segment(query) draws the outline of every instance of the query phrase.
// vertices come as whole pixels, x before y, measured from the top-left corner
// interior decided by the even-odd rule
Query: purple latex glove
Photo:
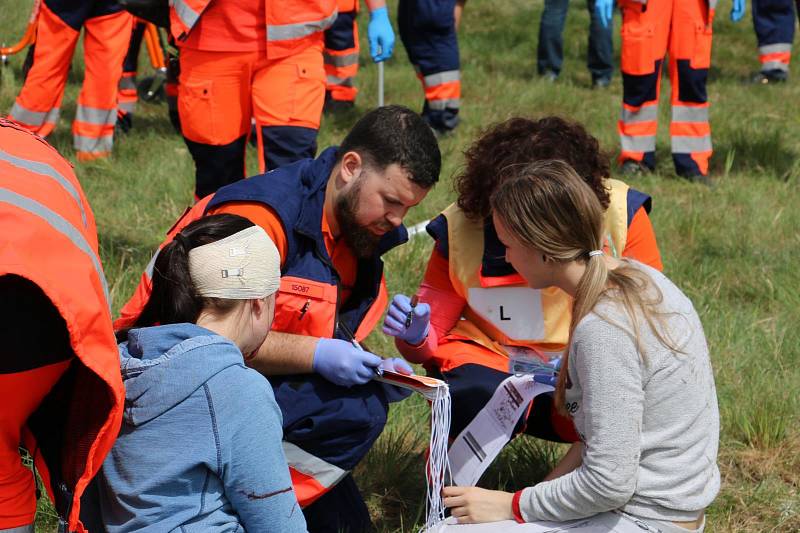
[[[376,374],[376,368],[383,362],[382,358],[369,352],[359,349],[350,342],[338,339],[321,338],[316,346],[313,361],[313,370],[321,375],[326,379],[338,385],[346,387],[368,383]]]
[[[419,345],[427,336],[430,325],[430,316],[431,310],[429,305],[425,303],[418,303],[412,310],[410,298],[402,293],[394,296],[387,313],[382,330],[385,334],[398,338],[413,346]],[[411,314],[411,324],[407,327],[409,311]]]

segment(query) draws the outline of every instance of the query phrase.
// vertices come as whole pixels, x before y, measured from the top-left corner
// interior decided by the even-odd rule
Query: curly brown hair
[[[464,152],[466,163],[465,169],[454,178],[454,186],[458,196],[457,204],[469,219],[481,220],[491,214],[490,197],[499,184],[514,173],[509,171],[514,167],[548,159],[564,160],[582,177],[595,193],[605,210],[609,204],[609,194],[603,181],[610,176],[610,162],[608,156],[600,150],[599,143],[581,124],[556,116],[549,116],[536,120],[519,117],[514,117],[490,127]]]

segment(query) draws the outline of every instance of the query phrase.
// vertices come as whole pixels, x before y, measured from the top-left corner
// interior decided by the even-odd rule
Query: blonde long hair
[[[609,270],[602,255],[589,255],[590,251],[604,249],[604,211],[594,192],[567,163],[559,160],[543,160],[519,168],[513,177],[501,184],[491,197],[492,211],[521,244],[540,250],[548,259],[565,263],[573,261],[584,262],[587,267],[579,282],[574,299],[567,346],[564,352],[556,390],[556,406],[563,414],[565,410],[564,395],[568,380],[569,352],[575,327],[596,305],[603,295],[622,304],[633,328],[632,335],[640,354],[644,356],[640,336],[639,317],[643,317],[647,325],[662,344],[676,351],[671,340],[661,333],[662,315],[658,308],[664,297],[646,274],[625,262],[613,270]]]

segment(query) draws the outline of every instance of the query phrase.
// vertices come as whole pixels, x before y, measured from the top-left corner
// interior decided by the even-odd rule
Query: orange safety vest
[[[484,228],[482,223],[469,220],[455,203],[442,212],[447,221],[448,256],[451,282],[456,292],[467,301],[462,318],[448,334],[447,340],[468,340],[502,356],[507,356],[520,349],[536,353],[549,352],[552,356],[561,353],[567,344],[572,302],[571,298],[560,289],[553,287],[540,290],[529,288],[518,274],[492,277],[484,275],[482,268],[484,249]],[[629,187],[621,181],[608,179],[610,203],[605,215],[606,246],[614,256],[619,257],[625,247],[627,236],[628,213],[627,196]],[[484,350],[474,350],[480,361]],[[448,370],[446,362],[441,369]]]
[[[112,328],[108,288],[99,257],[95,223],[91,209],[70,164],[42,139],[10,121],[0,118],[0,232],[3,244],[0,248],[0,276],[14,274],[37,284],[60,312],[68,327],[71,347],[77,357],[59,384],[69,389],[69,401],[44,401],[30,419],[24,438],[26,448],[34,454],[35,463],[60,516],[65,519],[70,531],[86,531],[79,520],[80,498],[87,485],[99,469],[116,438],[121,424],[124,394],[119,365],[118,351]],[[43,427],[33,423],[34,419],[41,420]]]
[[[266,0],[266,47],[267,55],[271,60],[293,55],[301,51],[315,41],[323,39],[323,32],[332,25],[337,16],[337,0],[294,0],[290,2],[282,1]],[[172,35],[179,43],[184,41],[208,5],[213,0],[172,0],[170,4],[170,27]]]

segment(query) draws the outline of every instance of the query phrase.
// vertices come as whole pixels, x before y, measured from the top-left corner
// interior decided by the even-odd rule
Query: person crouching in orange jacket
[[[112,446],[120,428],[124,396],[117,348],[112,328],[107,285],[99,258],[96,229],[92,212],[69,163],[40,138],[12,122],[0,118],[0,302],[0,336],[4,340],[0,353],[0,531],[32,532],[36,508],[36,472],[40,475],[66,531],[86,531],[79,519],[81,495]],[[20,460],[19,446],[23,446],[34,460],[35,472],[25,467]]]
[[[323,62],[324,32],[337,19],[337,0],[304,0],[287,4],[273,0],[182,0],[173,3],[170,10],[171,32],[180,49],[180,73],[178,95],[178,108],[183,135],[196,167],[196,198],[205,197],[224,185],[240,180],[245,176],[245,148],[251,128],[251,116],[255,119],[260,173],[298,160],[316,156],[316,142],[325,96],[326,77]]]

